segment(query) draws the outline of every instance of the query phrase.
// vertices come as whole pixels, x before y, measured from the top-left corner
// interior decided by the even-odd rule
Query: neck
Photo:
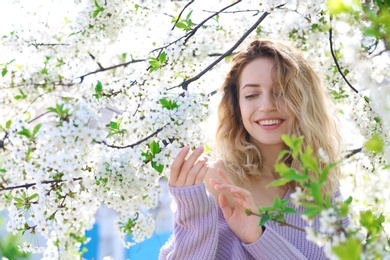
[[[271,176],[275,176],[274,166],[278,157],[280,152],[286,147],[283,146],[265,146],[263,145],[259,148],[262,155],[264,169],[264,173],[266,177],[268,175]]]

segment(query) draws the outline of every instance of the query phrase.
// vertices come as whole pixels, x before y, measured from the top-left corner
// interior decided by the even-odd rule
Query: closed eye
[[[244,96],[245,99],[251,99],[256,97],[260,94],[252,94]]]

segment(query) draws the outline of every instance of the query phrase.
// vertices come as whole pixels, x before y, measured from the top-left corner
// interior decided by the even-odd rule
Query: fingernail
[[[181,151],[186,152],[188,152],[190,148],[188,147],[190,146],[184,146],[181,150]]]
[[[199,151],[203,150],[203,146],[200,146],[195,149],[198,151]]]

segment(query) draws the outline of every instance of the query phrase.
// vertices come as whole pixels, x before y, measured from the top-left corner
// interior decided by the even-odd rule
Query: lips
[[[285,120],[284,119],[276,118],[262,118],[262,119],[255,121],[257,125],[261,128],[265,130],[274,130],[280,127]]]
[[[282,123],[284,121],[280,119],[274,119],[272,120],[261,120],[257,121],[257,123],[263,126],[277,125]]]

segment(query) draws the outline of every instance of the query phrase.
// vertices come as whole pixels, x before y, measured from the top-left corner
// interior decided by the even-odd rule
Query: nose
[[[267,95],[263,95],[263,97],[260,101],[260,105],[259,107],[260,111],[265,112],[269,112],[276,111],[275,97],[271,94],[265,94]]]

